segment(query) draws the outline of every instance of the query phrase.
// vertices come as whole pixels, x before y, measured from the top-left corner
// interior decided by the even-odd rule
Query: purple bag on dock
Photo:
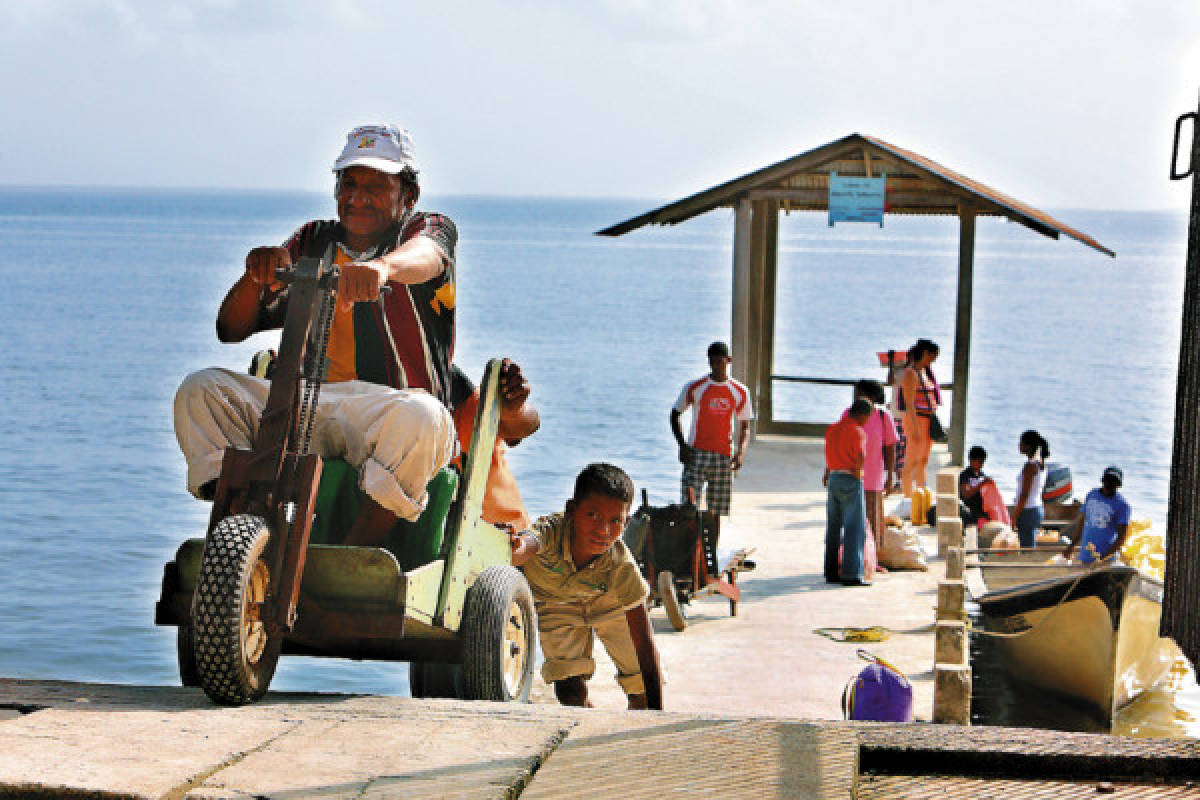
[[[848,720],[898,722],[911,722],[913,718],[912,686],[900,671],[865,650],[859,649],[858,656],[869,662],[845,687],[842,699],[843,715]]]

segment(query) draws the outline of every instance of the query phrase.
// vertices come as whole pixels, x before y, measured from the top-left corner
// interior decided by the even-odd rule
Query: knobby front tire
[[[269,530],[263,518],[245,514],[227,517],[218,524],[206,541],[192,606],[192,647],[200,685],[214,702],[223,705],[243,705],[259,699],[266,693],[277,664],[282,642],[280,636],[270,637],[263,619],[263,608],[272,579],[264,555],[269,538]]]

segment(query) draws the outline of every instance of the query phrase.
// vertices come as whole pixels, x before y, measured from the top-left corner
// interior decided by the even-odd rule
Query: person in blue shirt
[[[1083,504],[1081,516],[1074,526],[1074,535],[1069,534],[1071,541],[1063,555],[1069,560],[1078,542],[1079,560],[1085,564],[1101,561],[1118,552],[1124,544],[1128,533],[1132,508],[1118,491],[1123,482],[1123,473],[1118,467],[1110,466],[1104,470],[1100,487],[1089,492]]]

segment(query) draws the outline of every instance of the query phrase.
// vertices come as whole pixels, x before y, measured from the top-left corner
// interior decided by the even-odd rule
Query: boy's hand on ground
[[[744,453],[738,452],[731,458],[730,465],[730,469],[733,471],[737,471],[743,466],[744,460]]]

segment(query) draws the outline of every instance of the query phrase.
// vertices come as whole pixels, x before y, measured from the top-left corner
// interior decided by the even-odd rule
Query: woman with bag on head
[[[896,409],[902,413],[900,435],[905,441],[905,456],[901,477],[904,495],[910,498],[915,487],[925,487],[927,483],[927,465],[936,433],[941,431],[940,422],[935,425],[936,411],[942,402],[939,386],[931,366],[941,352],[939,346],[930,339],[919,339],[908,352],[907,366],[901,375],[896,391]]]
[[[1018,475],[1017,484],[1017,496],[1012,517],[1016,525],[1020,547],[1036,547],[1036,534],[1044,516],[1042,493],[1045,476],[1045,460],[1050,454],[1047,441],[1035,430],[1027,430],[1019,437],[1019,451],[1028,458]]]

